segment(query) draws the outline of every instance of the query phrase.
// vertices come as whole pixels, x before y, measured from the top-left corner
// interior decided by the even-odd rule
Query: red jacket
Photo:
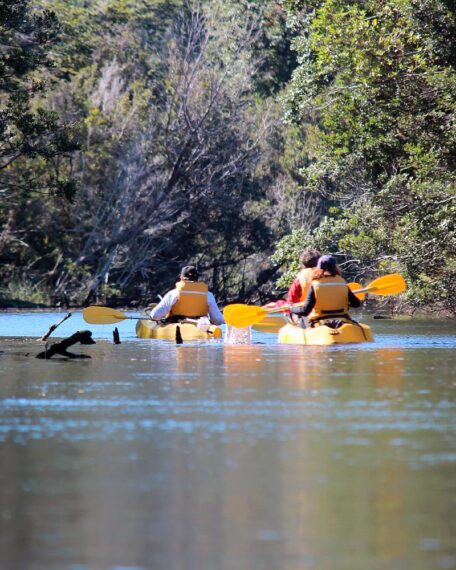
[[[292,303],[296,303],[300,302],[302,293],[302,288],[300,282],[298,278],[295,278],[287,293],[286,298],[287,302]]]

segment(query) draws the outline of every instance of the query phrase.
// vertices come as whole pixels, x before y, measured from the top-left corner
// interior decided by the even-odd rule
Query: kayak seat
[[[347,321],[345,321],[341,319],[328,319],[330,320],[325,320],[323,324],[329,328],[335,330],[339,329],[342,325],[346,324]]]
[[[323,316],[315,319],[310,322],[310,328],[319,327],[317,326],[324,325],[330,328],[335,329],[340,328],[344,324],[351,323],[357,325],[359,324],[354,320],[347,314],[340,314],[331,318],[326,316]]]
[[[173,315],[165,318],[160,321],[164,324],[172,324],[181,323],[190,320],[197,320],[202,317],[200,316],[195,316],[189,317],[191,316],[177,315]]]

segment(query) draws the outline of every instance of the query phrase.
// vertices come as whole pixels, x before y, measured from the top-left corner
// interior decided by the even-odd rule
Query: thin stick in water
[[[66,320],[72,316],[72,313],[68,313],[66,316],[57,323],[51,326],[46,333],[41,339],[41,341],[46,341],[49,336],[53,333],[58,326],[59,326]]]

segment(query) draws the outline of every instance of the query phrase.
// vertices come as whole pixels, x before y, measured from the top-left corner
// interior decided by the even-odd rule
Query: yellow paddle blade
[[[250,314],[251,309],[257,310],[258,307],[251,305],[236,303],[238,304],[231,304],[226,306],[223,310],[223,314],[226,324],[231,324],[229,321],[232,314],[236,315],[245,313]]]
[[[262,307],[245,305],[246,304],[235,304],[226,306],[223,312],[225,321],[227,324],[237,328],[241,328],[251,326],[263,320],[267,313]]]
[[[401,274],[391,274],[379,278],[373,281],[364,289],[367,293],[371,294],[380,295],[392,295],[399,294],[406,290],[407,286],[405,281]]]
[[[89,306],[83,310],[83,317],[86,322],[92,324],[113,324],[118,322],[129,318],[126,314],[120,311],[108,307],[94,306]]]
[[[358,290],[362,290],[362,286],[360,283],[354,282],[350,282],[352,283],[348,283],[348,286],[351,291],[354,292]],[[356,293],[355,292],[356,297],[361,301],[365,301],[366,293],[360,292]]]
[[[286,324],[284,319],[281,317],[267,316],[258,323],[252,326],[253,330],[260,332],[269,333],[276,333]]]
[[[244,306],[245,305],[237,304],[232,304],[225,307],[224,308],[222,312],[226,323],[227,319],[231,313],[235,308],[240,306]]]

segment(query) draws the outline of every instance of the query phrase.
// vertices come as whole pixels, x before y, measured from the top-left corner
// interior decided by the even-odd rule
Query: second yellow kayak
[[[370,327],[364,324],[350,322],[346,321],[338,328],[332,328],[322,323],[312,328],[302,328],[296,325],[288,324],[281,328],[278,335],[278,342],[286,344],[313,345],[328,345],[373,342],[374,338]]]

